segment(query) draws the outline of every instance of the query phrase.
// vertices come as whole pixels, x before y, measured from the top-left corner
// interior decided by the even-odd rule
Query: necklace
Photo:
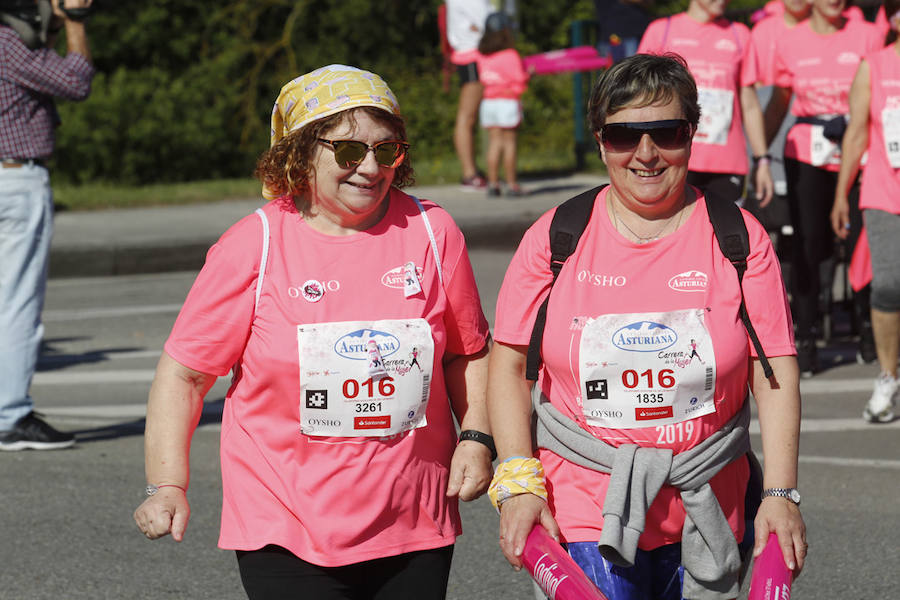
[[[672,221],[676,215],[669,217],[660,229],[654,235],[647,237],[641,236],[634,232],[624,221],[619,218],[615,208],[615,201],[611,198],[609,204],[613,215],[615,228],[619,231],[619,223],[636,239],[638,244],[645,244],[655,240],[659,239]],[[680,225],[685,203],[684,199],[682,205],[677,213],[678,219],[675,228],[676,231]]]

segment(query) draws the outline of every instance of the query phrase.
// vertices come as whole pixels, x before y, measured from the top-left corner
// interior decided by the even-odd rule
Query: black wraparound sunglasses
[[[376,161],[379,165],[391,168],[397,167],[402,162],[409,147],[407,143],[395,140],[383,141],[370,146],[364,142],[352,140],[330,140],[319,138],[318,141],[328,146],[332,149],[335,160],[339,167],[344,169],[359,165],[364,159],[369,150],[373,151]]]
[[[645,133],[650,135],[653,142],[661,149],[676,149],[685,146],[690,139],[692,131],[690,123],[684,119],[657,120],[656,121],[611,123],[603,125],[599,131],[599,138],[607,149],[615,151],[623,151],[632,150],[638,146],[642,137]]]

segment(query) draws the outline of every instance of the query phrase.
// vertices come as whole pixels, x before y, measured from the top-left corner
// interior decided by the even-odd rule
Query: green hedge
[[[457,99],[455,74],[449,93],[443,91],[437,17],[440,0],[344,0],[335,3],[310,0],[156,0],[142,3],[96,0],[88,31],[98,71],[91,96],[83,103],[59,103],[63,126],[59,129],[54,175],[69,183],[100,182],[139,184],[249,176],[259,153],[267,147],[270,109],[282,83],[327,63],[339,62],[370,69],[384,76],[398,96],[409,123],[409,133],[415,156],[426,162],[454,161],[452,135]],[[521,131],[521,154],[525,160],[530,152],[570,155],[573,144],[572,76],[535,76],[524,99],[525,118]],[[519,52],[524,55],[568,46],[571,22],[594,18],[593,0],[519,0]],[[687,1],[656,4],[659,15],[683,9]],[[733,6],[760,4],[761,0],[734,0]]]

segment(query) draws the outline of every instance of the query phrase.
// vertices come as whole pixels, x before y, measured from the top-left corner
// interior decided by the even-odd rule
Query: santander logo
[[[702,292],[706,290],[708,285],[708,277],[704,272],[693,270],[681,273],[674,276],[668,281],[668,286],[673,290],[685,292]]]
[[[388,271],[382,276],[381,281],[382,285],[390,288],[403,289],[404,287],[405,273],[405,266],[401,265]],[[416,269],[417,275],[420,281],[423,279],[424,271],[421,267],[417,266]]]
[[[544,592],[549,596],[551,600],[555,600],[557,588],[564,580],[568,578],[568,575],[559,576],[555,572],[559,565],[551,560],[547,559],[549,553],[543,553],[536,563],[534,569],[533,577]]]

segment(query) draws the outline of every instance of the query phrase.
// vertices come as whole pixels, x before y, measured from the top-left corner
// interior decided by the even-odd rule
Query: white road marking
[[[849,458],[839,457],[813,456],[805,456],[801,455],[799,458],[799,463],[810,464],[815,464],[856,468],[875,468],[900,469],[900,460],[874,459]]]
[[[840,394],[858,392],[872,392],[874,377],[874,373],[872,378],[854,378],[832,379],[817,378],[801,380],[800,385],[801,395]]]
[[[75,309],[43,310],[42,317],[43,322],[58,322],[95,319],[104,319],[116,317],[169,313],[177,314],[182,309],[182,304],[167,304],[136,306]]]
[[[86,355],[102,358],[102,361],[126,359],[141,359],[145,358],[158,359],[163,351],[160,350],[112,351],[98,350],[80,354],[44,355],[39,358],[38,367],[40,369],[51,365],[56,367],[68,365],[77,365],[85,362],[83,357]]]
[[[117,370],[97,371],[39,372],[34,375],[33,384],[46,386],[115,383],[147,383],[151,382],[155,373],[155,369],[135,369],[131,370],[115,369]]]

